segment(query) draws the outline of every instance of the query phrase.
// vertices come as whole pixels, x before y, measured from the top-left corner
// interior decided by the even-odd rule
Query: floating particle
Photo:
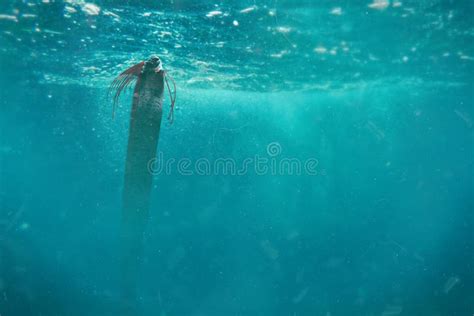
[[[100,71],[100,70],[101,69],[94,66],[87,66],[89,67],[84,67],[82,68],[83,72],[87,72],[94,73]]]
[[[387,0],[373,0],[375,1],[367,6],[372,9],[382,10],[386,9],[389,5],[389,1]]]
[[[413,255],[415,259],[422,263],[426,262],[425,261],[424,257],[423,257],[418,253],[415,252]]]
[[[385,135],[383,131],[372,121],[368,121],[367,125],[371,132],[376,136],[379,141],[385,138]]]
[[[222,15],[222,12],[217,10],[213,11],[211,11],[205,15],[207,16],[205,17],[212,17]]]
[[[248,7],[246,8],[241,10],[240,13],[241,13],[245,14],[253,11],[257,9],[257,6],[253,5],[254,6]]]
[[[66,6],[65,9],[66,12],[71,13],[76,13],[77,11],[76,9],[70,6]]]
[[[115,18],[116,19],[120,19],[120,16],[110,11],[105,10],[103,13],[105,16],[111,16]]]
[[[233,23],[234,26],[239,26],[239,22],[236,20],[234,20]]]
[[[315,52],[319,54],[323,54],[327,53],[327,48],[326,48],[322,46],[319,46],[315,48],[314,51]]]
[[[404,8],[404,9],[407,13],[412,15],[415,14],[415,10],[412,8]]]
[[[456,115],[462,119],[468,126],[468,127],[472,127],[473,123],[472,124],[472,119],[470,118],[468,114],[462,112],[457,109],[454,110],[454,111]]]
[[[380,59],[372,54],[369,54],[369,60],[374,61],[379,61]]]
[[[335,15],[341,15],[342,13],[342,8],[340,7],[337,7],[333,8],[330,12],[330,14]]]
[[[64,33],[56,31],[47,29],[43,29],[43,32],[49,34],[57,35],[61,35]]]
[[[444,293],[447,294],[460,282],[460,278],[456,276],[453,276],[448,279],[444,285],[443,290]]]
[[[22,14],[22,15],[21,17],[26,19],[27,18],[36,18],[37,16],[33,14]]]
[[[401,7],[402,6],[402,2],[396,1],[395,0],[392,4],[393,7]]]
[[[18,22],[18,20],[16,16],[12,15],[10,15],[0,14],[0,20],[5,20],[9,21]]]
[[[465,60],[474,60],[474,58],[470,56],[466,55],[462,54],[464,55],[460,55],[460,59]]]
[[[306,287],[302,289],[297,296],[294,297],[292,301],[295,304],[297,304],[301,302],[307,294],[309,290],[309,287]]]
[[[82,7],[82,11],[87,14],[90,15],[99,15],[101,9],[100,8],[100,7],[92,3],[85,3]]]
[[[30,223],[24,222],[20,225],[19,229],[24,231],[29,229],[30,225],[28,224]]]
[[[161,31],[159,35],[158,36],[162,38],[166,37],[167,36],[172,36],[172,33],[168,31]]]
[[[409,58],[406,56],[405,55],[402,59],[402,61],[406,63],[407,61],[408,63]]]
[[[291,28],[290,27],[286,27],[280,26],[276,28],[277,32],[285,34],[289,33],[291,30]]]
[[[270,55],[270,57],[275,58],[281,58],[289,52],[285,50],[284,50],[278,53],[274,53]]]

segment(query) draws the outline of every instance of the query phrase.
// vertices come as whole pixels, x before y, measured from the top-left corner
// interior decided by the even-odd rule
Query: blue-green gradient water
[[[140,308],[136,315],[282,316],[397,315],[472,315],[474,311],[473,161],[474,151],[474,43],[473,2],[448,0],[344,0],[167,1],[2,0],[0,9],[0,316],[120,315],[120,228],[123,181],[132,93],[128,90],[121,99],[115,120],[111,118],[112,102],[107,96],[107,87],[122,70],[157,53],[177,83],[177,108],[173,126],[163,121],[158,149],[165,161],[174,161],[169,171],[155,175],[138,288]],[[243,172],[200,171],[197,161],[212,164],[219,159],[233,162],[240,168],[246,160],[251,162]],[[301,164],[313,160],[311,171],[291,172],[275,169],[284,159]],[[266,159],[264,171],[254,167],[256,158]],[[178,170],[177,161],[185,160],[185,170]],[[166,98],[164,116],[170,110]]]

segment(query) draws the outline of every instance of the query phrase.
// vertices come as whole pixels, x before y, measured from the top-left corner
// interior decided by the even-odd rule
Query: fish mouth
[[[158,72],[162,70],[162,63],[159,57],[155,55],[153,55],[146,61],[145,62],[144,68],[143,70],[144,72],[151,71]]]

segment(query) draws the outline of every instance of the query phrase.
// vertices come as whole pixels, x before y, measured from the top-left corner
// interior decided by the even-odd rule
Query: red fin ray
[[[118,101],[122,91],[133,83],[133,81],[138,79],[142,71],[144,65],[143,61],[127,69],[114,79],[109,88],[109,96],[114,90],[115,92],[113,99],[113,111],[112,116],[115,117],[115,110],[118,104]]]
[[[168,91],[170,98],[170,112],[168,116],[168,121],[169,119],[170,124],[172,124],[174,120],[174,108],[176,100],[176,85],[174,80],[166,71],[165,77],[165,81]],[[173,93],[171,90],[168,81],[167,77],[169,77],[173,85]]]

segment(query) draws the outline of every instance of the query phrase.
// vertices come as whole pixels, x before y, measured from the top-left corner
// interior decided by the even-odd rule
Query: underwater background
[[[368,315],[474,315],[473,157],[474,151],[474,1],[428,0],[342,0],[168,1],[1,0],[0,11],[0,315],[120,315],[120,251],[119,232],[124,171],[132,92],[124,93],[114,121],[107,89],[114,77],[132,65],[157,53],[177,84],[177,107],[173,126],[163,120],[158,149],[166,161],[186,159],[192,163],[186,173],[174,168],[155,176],[138,290],[142,315]],[[268,160],[267,169],[248,168],[239,173],[216,170],[200,175],[194,162],[226,159],[238,165],[257,156]],[[292,172],[273,168],[286,158],[300,165],[310,160],[315,168]],[[169,98],[165,99],[164,116],[169,112]]]

